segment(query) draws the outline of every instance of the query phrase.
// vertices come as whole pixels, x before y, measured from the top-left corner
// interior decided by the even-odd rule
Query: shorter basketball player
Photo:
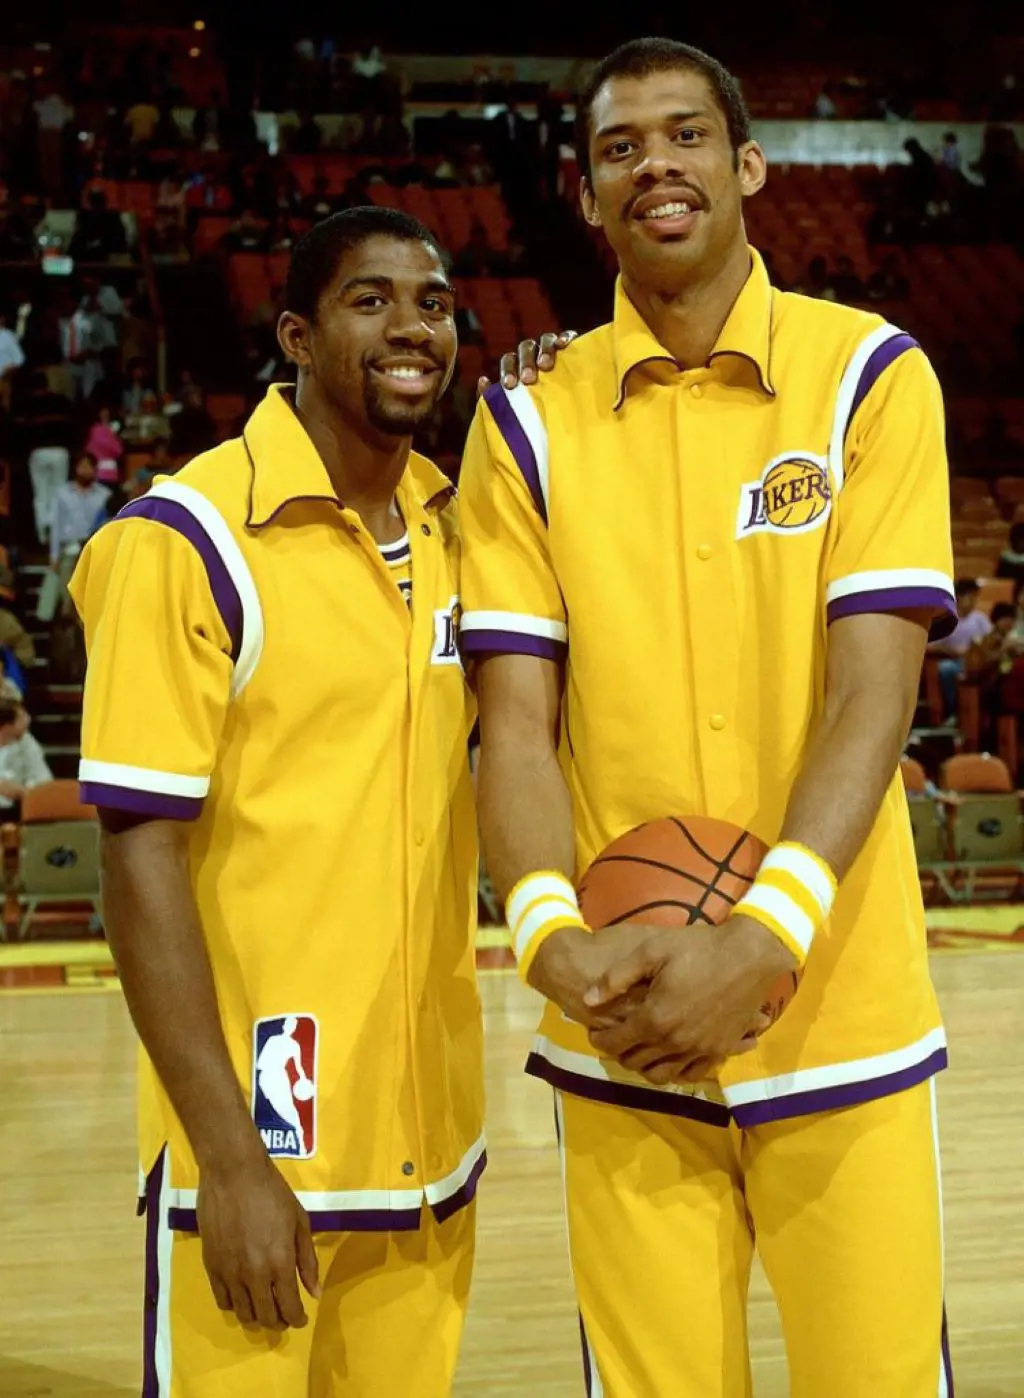
[[[146,1398],[339,1398],[369,1395],[438,1398],[450,1391],[470,1282],[476,1185],[485,1165],[480,1012],[474,973],[476,834],[467,746],[473,715],[456,644],[459,551],[451,483],[410,444],[444,391],[454,364],[453,294],[435,238],[412,218],[386,209],[352,209],[319,223],[294,250],[278,337],[298,372],[295,390],[274,386],[238,437],[205,454],[126,509],[87,545],[71,586],[89,643],[81,773],[83,797],[100,808],[106,928],[141,1041],[140,1127],[147,1237],[145,1388]]]

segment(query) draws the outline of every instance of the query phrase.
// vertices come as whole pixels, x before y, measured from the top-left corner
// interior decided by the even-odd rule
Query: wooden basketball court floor
[[[115,981],[79,955],[56,984],[5,974],[0,954],[0,980],[23,987],[0,992],[0,1398],[128,1398],[139,1393],[143,1225],[134,1217],[133,1034]],[[992,937],[936,930],[946,950],[932,957],[951,1042],[951,1068],[940,1077],[950,1316],[957,1398],[1020,1398],[1024,1393],[1024,950],[1018,909],[1006,930]],[[578,1398],[583,1391],[576,1324],[561,1216],[561,1189],[548,1089],[522,1075],[521,1066],[537,1017],[537,999],[506,969],[491,969],[481,975],[487,1023],[490,1166],[480,1194],[478,1266],[456,1393],[461,1398]],[[758,1273],[749,1299],[756,1398],[783,1398],[787,1391],[785,1361],[770,1293]],[[29,963],[28,948],[11,948],[6,964]]]

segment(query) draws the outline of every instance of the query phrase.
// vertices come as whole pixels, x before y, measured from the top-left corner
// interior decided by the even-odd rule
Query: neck
[[[318,452],[339,500],[357,512],[374,535],[378,535],[396,515],[395,492],[405,469],[411,445],[411,437],[397,437],[375,431],[364,423],[354,423],[323,397],[314,381],[300,373],[294,400],[295,412]]]
[[[745,241],[738,241],[729,251],[724,261],[711,268],[699,269],[682,285],[668,289],[645,286],[634,278],[629,270],[622,268],[623,286],[629,298],[656,337],[683,369],[706,365],[734,304],[750,274],[751,260]]]

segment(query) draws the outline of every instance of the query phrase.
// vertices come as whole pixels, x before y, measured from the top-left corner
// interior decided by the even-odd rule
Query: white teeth
[[[407,379],[421,378],[426,371],[423,369],[410,366],[392,366],[384,368],[384,373],[389,376]]]
[[[649,210],[642,216],[646,219],[653,219],[684,216],[691,212],[691,206],[685,202],[670,202]]]

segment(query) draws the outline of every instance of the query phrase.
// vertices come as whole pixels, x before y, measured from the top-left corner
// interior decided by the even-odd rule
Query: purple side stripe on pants
[[[159,1293],[159,1270],[158,1241],[160,1225],[160,1198],[165,1166],[166,1147],[160,1154],[146,1181],[145,1200],[146,1233],[145,1254],[143,1370],[142,1398],[161,1398],[156,1365],[156,1351]]]
[[[948,1398],[955,1398],[954,1387],[954,1381],[949,1342],[947,1313],[944,1305],[943,1308],[941,1334],[941,1358],[946,1382]]]
[[[587,1398],[593,1398],[593,1375],[590,1356],[590,1348],[587,1338],[583,1318],[580,1312],[579,1320],[585,1387]]]

